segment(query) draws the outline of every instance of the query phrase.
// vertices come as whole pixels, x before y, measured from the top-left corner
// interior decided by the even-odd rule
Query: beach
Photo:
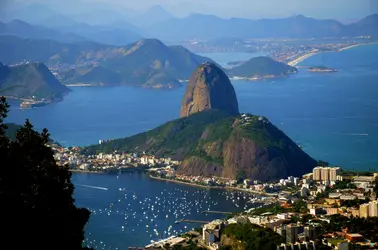
[[[287,63],[290,66],[295,66],[306,59],[317,54],[327,52],[339,52],[345,50],[346,50],[357,47],[366,45],[377,44],[378,42],[370,42],[368,43],[363,43],[347,45],[348,46],[343,47],[336,51],[312,51],[303,55],[302,55],[295,59]]]
[[[370,43],[365,43],[355,44],[349,45],[338,50],[340,51],[347,50],[352,48],[361,46],[365,45],[378,44],[378,42],[368,42]]]

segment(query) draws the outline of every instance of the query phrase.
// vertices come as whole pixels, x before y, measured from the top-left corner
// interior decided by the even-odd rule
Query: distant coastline
[[[69,169],[70,172],[79,173],[83,173],[98,174],[103,174],[106,172],[100,171],[95,171],[83,170],[73,169]]]
[[[291,66],[295,66],[301,62],[317,54],[323,53],[326,52],[339,52],[353,48],[367,45],[378,44],[378,41],[374,41],[374,42],[363,43],[355,44],[348,45],[335,51],[313,51],[305,54],[287,63],[287,64]]]
[[[98,85],[87,83],[79,83],[75,84],[67,84],[64,86],[69,87],[85,87],[96,86]]]

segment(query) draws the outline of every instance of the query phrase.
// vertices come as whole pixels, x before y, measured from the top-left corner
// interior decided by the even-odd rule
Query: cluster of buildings
[[[65,148],[54,146],[53,149],[55,152],[54,157],[59,165],[68,165],[73,170],[79,171],[102,172],[106,172],[116,170],[139,168],[151,168],[155,167],[172,168],[179,165],[179,161],[175,161],[170,158],[157,158],[153,156],[144,154],[139,155],[136,153],[114,153],[108,154],[100,153],[96,155],[85,155],[80,153],[80,148],[76,147],[70,148]]]
[[[175,174],[174,169],[159,169],[160,173],[182,181],[235,188],[250,191],[257,191],[262,194],[270,194],[269,203],[265,203],[265,206],[281,207],[281,210],[266,210],[270,212],[255,213],[253,209],[248,210],[229,219],[217,220],[203,225],[201,234],[197,239],[198,245],[210,249],[219,249],[222,245],[222,234],[228,225],[236,223],[252,223],[272,230],[283,237],[285,242],[276,247],[280,250],[289,250],[300,249],[313,250],[318,249],[318,244],[329,245],[332,249],[349,250],[353,244],[370,247],[378,244],[366,239],[364,235],[357,232],[351,233],[346,227],[334,232],[324,231],[323,224],[330,223],[330,215],[342,215],[348,217],[358,217],[363,218],[378,217],[378,202],[375,192],[375,181],[378,177],[378,172],[368,176],[344,176],[339,167],[324,167],[318,166],[310,173],[305,175],[301,178],[292,176],[273,183],[263,183],[257,180],[245,179],[242,183],[232,180],[179,175]],[[296,201],[305,205],[299,210],[293,210]],[[311,216],[305,221],[301,219],[306,214]],[[270,211],[281,211],[275,213]],[[178,237],[180,241],[185,241]]]
[[[313,173],[312,178],[314,181],[318,181],[323,183],[324,184],[328,185],[329,184],[333,184],[338,180],[342,181],[342,177],[340,174],[340,168],[338,167],[324,167],[318,166],[313,169]]]

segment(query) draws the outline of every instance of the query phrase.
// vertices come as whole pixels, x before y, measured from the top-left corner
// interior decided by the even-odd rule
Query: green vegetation
[[[6,124],[5,135],[9,140],[15,140],[16,138],[16,132],[23,126],[12,123],[9,123],[7,124]]]
[[[263,207],[254,209],[251,213],[251,215],[261,215],[265,213],[277,214],[281,213],[292,212],[300,213],[304,213],[308,212],[307,205],[308,204],[304,201],[302,200],[298,200],[294,202],[290,208],[285,208],[279,205],[276,205],[268,207]]]
[[[227,226],[224,232],[224,234],[227,238],[231,238],[239,248],[237,249],[253,250],[257,250],[262,249],[267,250],[272,249],[276,249],[278,245],[284,242],[284,238],[276,233],[269,229],[260,227],[256,225],[249,223],[243,224],[240,223],[236,224],[232,224]],[[233,245],[229,247],[234,247]]]
[[[306,154],[280,130],[266,120],[259,121],[257,117],[251,116],[253,121],[251,123],[243,121],[240,116],[232,116],[217,110],[209,110],[190,115],[167,123],[155,129],[126,138],[113,140],[102,144],[89,146],[83,149],[82,153],[91,155],[102,152],[107,153],[115,152],[140,153],[144,152],[159,157],[170,157],[175,160],[184,161],[178,170],[195,175],[221,175],[223,170],[229,166],[230,170],[228,174],[229,178],[237,178],[237,170],[245,171],[243,175],[238,177],[243,179],[251,177],[252,171],[261,171],[251,169],[261,167],[262,171],[259,177],[262,181],[266,178],[274,179],[276,176],[293,175],[299,170],[292,166],[298,163],[303,171],[303,166],[312,167],[316,165],[315,161]],[[270,155],[261,162],[256,159],[248,157],[258,151],[258,157],[265,154]],[[277,171],[276,165],[287,166],[289,172]],[[244,165],[237,164],[234,157],[246,156],[240,160]]]
[[[255,208],[251,213],[251,215],[261,215],[265,213],[277,214],[281,213],[288,212],[291,210],[286,208],[285,208],[278,205],[273,205],[275,206],[267,207]]]
[[[2,94],[9,96],[20,98],[34,99],[39,100],[44,98],[52,100],[62,98],[62,96],[70,91],[67,87],[61,84],[44,64],[40,63],[32,63],[11,67],[3,66],[0,62],[0,88],[5,89]]]
[[[262,57],[255,57],[244,63],[229,70],[229,74],[233,76],[244,77],[257,77],[278,76],[285,76],[289,74],[296,73],[297,69],[296,68],[274,60],[268,57],[260,56]]]
[[[6,126],[3,122],[7,115],[9,107],[5,98],[1,96],[0,103],[0,157],[1,161],[0,174],[0,198],[3,204],[0,215],[2,232],[2,244],[17,249],[49,249],[53,248],[62,249],[83,249],[81,245],[84,238],[84,227],[91,213],[86,209],[76,208],[73,197],[74,186],[71,182],[71,174],[67,166],[58,166],[55,162],[51,148],[46,146],[49,140],[49,135],[46,129],[39,133],[35,131],[28,120],[17,131],[16,139],[11,142],[5,134]],[[15,238],[22,239],[15,242]]]
[[[120,47],[86,42],[74,44],[64,44],[53,41],[45,40],[22,39],[15,37],[4,36],[0,38],[0,60],[7,64],[16,63],[25,59],[46,63],[50,67],[54,67],[61,68],[61,64],[67,66],[60,70],[58,75],[60,80],[67,84],[82,83],[82,82],[95,84],[122,85],[132,85],[146,87],[168,87],[170,88],[180,86],[177,79],[189,79],[192,72],[200,63],[211,60],[207,58],[196,55],[181,46],[167,46],[156,39],[145,39],[135,43]],[[75,69],[68,69],[70,65],[75,65]]]
[[[173,250],[205,250],[207,249],[202,247],[196,246],[198,245],[193,242],[190,242],[188,245],[184,246],[183,246],[179,244],[176,245],[171,248]],[[170,249],[168,246],[167,249]]]
[[[329,165],[329,163],[325,161],[321,160],[318,160],[317,165],[317,166],[328,167]]]
[[[230,115],[218,111],[211,110],[203,112],[169,122],[155,129],[130,137],[115,140],[99,145],[95,145],[85,148],[83,152],[87,154],[92,154],[100,152],[112,152],[116,151],[127,152],[141,152],[146,151],[157,156],[168,157],[173,157],[179,159],[183,159],[184,156],[191,155],[201,156],[196,148],[199,143],[206,143],[202,140],[201,142],[201,137],[207,126],[213,124],[215,125],[221,123],[224,119],[228,120]]]
[[[331,187],[330,191],[331,191],[339,189],[355,189],[357,188],[355,184],[352,183],[350,179],[346,179],[342,181],[336,181],[336,183]]]
[[[368,239],[374,242],[378,242],[378,236],[376,233],[378,229],[378,217],[371,217],[365,218],[353,217],[349,218],[341,215],[330,215],[330,223],[323,223],[322,227],[324,228],[325,232],[331,232],[340,231],[344,228],[348,228],[349,232],[353,233],[357,233],[361,234]]]

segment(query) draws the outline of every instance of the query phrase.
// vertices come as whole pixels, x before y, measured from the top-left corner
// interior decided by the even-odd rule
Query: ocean
[[[378,56],[378,45],[366,45],[339,52],[322,53],[309,58],[298,65],[313,66],[322,65],[339,69],[338,73],[310,73],[304,68],[300,68],[298,73],[287,78],[249,82],[245,81],[233,81],[241,112],[263,115],[295,141],[311,156],[348,169],[363,170],[375,169],[378,165]],[[185,217],[190,219],[203,220],[207,218],[199,210],[210,208],[214,210],[229,211],[244,209],[244,198],[223,199],[219,197],[231,197],[231,193],[215,190],[207,190],[178,184],[152,180],[143,174],[134,173],[117,176],[98,174],[74,174],[72,179],[76,186],[75,198],[78,205],[87,207],[94,211],[86,230],[88,241],[101,249],[123,249],[131,245],[146,245],[151,240],[168,235],[168,229],[172,226],[169,232],[184,230],[195,225],[192,224],[175,224],[174,211],[178,218]],[[66,146],[95,144],[101,139],[108,139],[128,136],[151,129],[167,121],[178,118],[182,97],[186,88],[171,90],[152,90],[121,86],[117,87],[74,87],[69,95],[62,102],[29,110],[18,109],[17,102],[13,101],[7,122],[23,123],[26,118],[30,119],[37,129],[48,128],[53,139]],[[228,61],[225,54],[206,54],[211,58],[223,65]],[[248,59],[249,54],[229,55],[231,61]],[[81,185],[109,188],[106,190],[86,187]],[[221,215],[207,215],[211,220]],[[240,203],[238,208],[232,200]],[[111,206],[113,212],[107,214]],[[153,229],[158,229],[158,237]],[[166,197],[172,197],[172,202]]]

